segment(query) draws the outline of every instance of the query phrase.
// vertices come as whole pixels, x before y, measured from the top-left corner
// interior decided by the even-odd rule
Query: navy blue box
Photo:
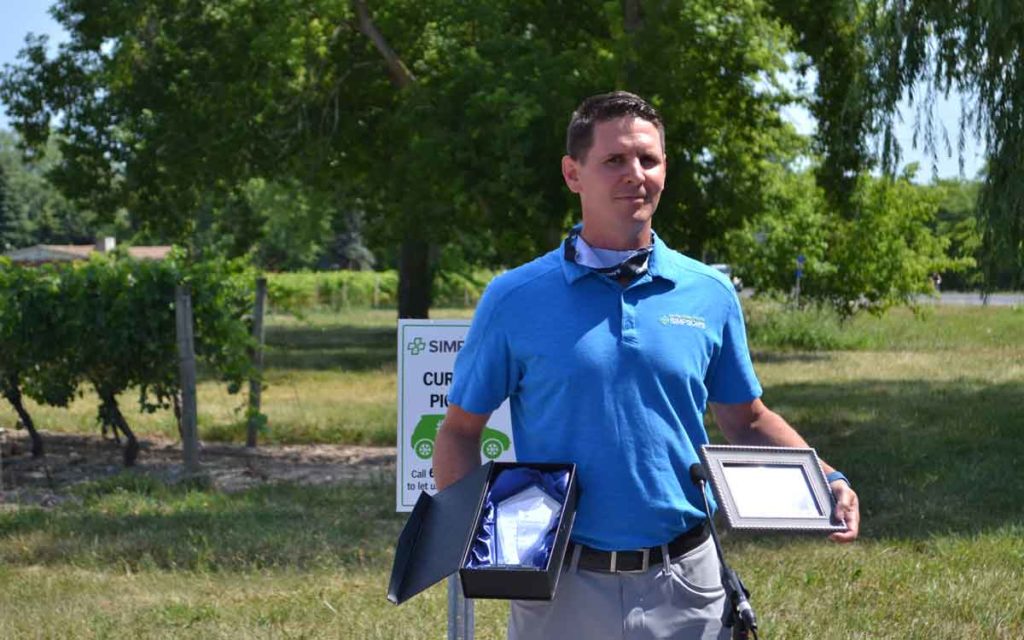
[[[398,540],[388,591],[388,599],[395,604],[399,604],[458,571],[465,596],[471,598],[550,600],[554,597],[563,564],[577,505],[578,492],[575,464],[513,462],[512,463],[488,462],[436,495],[421,493]],[[527,467],[546,472],[569,470],[569,481],[551,554],[544,569],[508,566],[476,568],[466,567],[472,543],[477,531],[484,502],[492,482],[500,471],[515,467]]]

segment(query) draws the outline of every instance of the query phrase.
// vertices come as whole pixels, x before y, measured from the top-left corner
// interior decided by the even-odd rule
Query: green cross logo
[[[414,356],[418,355],[425,350],[427,345],[425,341],[420,337],[416,337],[406,346],[411,355]]]

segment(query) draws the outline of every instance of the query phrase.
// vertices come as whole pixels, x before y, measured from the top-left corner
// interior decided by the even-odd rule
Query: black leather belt
[[[644,572],[648,570],[652,556],[656,562],[661,561],[661,544],[644,549],[619,551],[603,551],[570,542],[567,553],[571,559],[576,546],[581,547],[578,568],[591,571],[612,573],[621,572]],[[709,538],[710,530],[706,521],[681,534],[667,544],[669,557],[673,559],[683,555],[697,547]]]

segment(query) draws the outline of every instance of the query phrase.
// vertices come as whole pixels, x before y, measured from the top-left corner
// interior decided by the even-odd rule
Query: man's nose
[[[644,171],[639,158],[635,158],[625,164],[625,179],[630,182],[640,184],[644,179]]]

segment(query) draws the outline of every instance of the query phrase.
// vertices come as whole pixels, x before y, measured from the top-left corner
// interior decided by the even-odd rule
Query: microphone
[[[689,470],[691,482],[695,485],[701,486],[705,482],[708,480],[702,464],[698,462],[690,466]]]
[[[757,624],[756,615],[749,602],[748,598],[749,594],[738,575],[725,561],[723,552],[712,517],[706,487],[708,479],[703,465],[698,462],[691,465],[689,469],[691,481],[700,488],[705,504],[706,513],[711,530],[712,536],[722,568],[723,585],[727,592],[727,596],[732,608],[733,616],[729,616],[727,611],[726,617],[730,619],[725,626],[735,626],[733,630],[733,637],[746,638],[749,631],[757,639]]]

